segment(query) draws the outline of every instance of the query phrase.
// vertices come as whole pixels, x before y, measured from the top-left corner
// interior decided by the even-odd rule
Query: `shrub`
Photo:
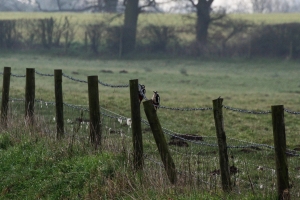
[[[270,56],[274,56],[294,58],[300,55],[300,23],[289,23],[285,24],[265,25],[260,27],[256,30],[252,36],[251,45],[251,55]]]
[[[105,41],[107,50],[111,51],[109,52],[118,53],[120,50],[120,44],[121,36],[122,26],[110,26],[106,28],[105,35]]]
[[[94,24],[90,24],[86,26],[86,37],[88,38],[89,42],[90,49],[95,53],[98,53],[99,48],[101,40],[102,34],[103,34],[106,27],[106,24],[103,22],[99,22],[101,23]]]
[[[20,33],[17,30],[17,25],[16,20],[1,20],[0,23],[0,47],[3,48],[8,48],[8,49],[12,48],[18,44],[19,42],[20,37]]]
[[[175,44],[178,40],[178,36],[177,36],[175,28],[171,26],[151,25],[147,26],[145,26],[141,31],[141,35],[144,39],[145,37],[145,42],[151,52],[164,52],[167,50],[167,46],[170,45],[171,42],[175,42]]]

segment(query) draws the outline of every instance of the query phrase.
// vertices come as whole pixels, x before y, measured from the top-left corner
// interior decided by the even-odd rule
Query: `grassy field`
[[[79,14],[77,13],[42,13],[36,12],[32,13],[16,12],[0,12],[0,19],[29,19],[48,18],[52,17],[57,18],[63,18],[67,16],[80,24],[83,24],[87,22],[93,22],[97,20],[104,20],[111,17],[117,15],[111,14],[84,13]],[[257,23],[261,23],[272,24],[281,23],[300,22],[300,13],[285,14],[275,13],[271,13],[269,14],[229,14],[230,17],[238,19],[242,19],[251,21]],[[155,24],[169,25],[180,26],[187,23],[193,23],[189,17],[195,15],[189,15],[167,14],[150,14],[144,13],[139,15],[139,24],[146,24],[150,23]],[[121,15],[117,17],[113,24],[119,24],[119,25],[123,23],[123,19]]]
[[[126,126],[119,126],[114,119],[104,118],[105,126],[123,131],[128,137],[122,137],[115,135],[104,135],[104,153],[99,154],[89,147],[87,137],[87,129],[81,128],[80,132],[74,132],[74,124],[67,124],[66,128],[72,133],[61,143],[56,143],[53,128],[55,123],[52,119],[55,115],[53,110],[41,106],[36,109],[39,114],[45,114],[45,119],[41,116],[38,127],[34,131],[22,128],[22,120],[16,123],[8,130],[2,129],[0,140],[1,177],[6,177],[1,184],[1,198],[46,198],[63,199],[67,198],[138,199],[142,196],[148,199],[209,199],[271,199],[275,191],[276,176],[273,171],[275,167],[274,154],[272,149],[251,150],[246,148],[238,149],[229,149],[230,161],[241,171],[232,178],[235,183],[234,192],[228,196],[221,193],[219,176],[210,176],[211,172],[218,168],[217,148],[189,143],[189,148],[170,147],[177,169],[184,173],[179,176],[179,183],[175,186],[170,185],[162,169],[154,163],[147,161],[143,182],[140,176],[131,174],[131,167],[130,163],[132,150],[131,144],[130,131]],[[137,79],[146,86],[146,96],[150,99],[153,90],[157,90],[161,97],[161,105],[176,108],[187,108],[212,107],[212,100],[221,96],[224,100],[223,104],[231,107],[259,111],[269,111],[272,105],[284,105],[288,110],[299,111],[299,103],[300,85],[298,76],[299,62],[290,60],[262,59],[251,60],[240,59],[176,58],[165,57],[112,59],[89,57],[65,57],[58,54],[34,54],[18,52],[1,54],[1,66],[11,66],[13,75],[24,75],[26,68],[34,68],[40,73],[53,74],[53,69],[62,69],[64,73],[80,80],[87,80],[88,75],[98,75],[100,81],[111,84],[128,84],[130,79]],[[273,145],[271,115],[258,115],[235,112],[223,108],[225,129],[229,145],[243,145],[252,142],[262,144]],[[204,143],[216,144],[214,121],[212,111],[176,111],[160,108],[157,113],[164,128],[183,134],[194,134],[204,136]],[[113,112],[126,117],[130,117],[129,88],[112,88],[99,85],[100,105]],[[71,104],[88,106],[87,85],[63,78],[64,101]],[[291,150],[300,146],[299,129],[299,115],[285,114],[287,146]],[[54,102],[54,78],[36,75],[36,98]],[[293,197],[298,198],[300,186],[299,175],[300,157],[288,157],[290,177],[293,187]],[[158,162],[160,160],[152,137],[148,127],[143,125],[145,145],[145,154]],[[24,98],[25,79],[12,76],[10,97]],[[80,117],[80,111],[65,107],[66,117],[71,120]],[[11,108],[17,119],[23,116],[22,111],[23,106],[13,103]],[[191,180],[196,177],[191,175],[198,174],[201,183]],[[254,185],[254,191],[250,186],[251,180]],[[265,170],[257,170],[260,165]],[[142,117],[146,118],[141,107]],[[119,73],[124,69],[128,73]],[[84,118],[89,115],[84,112]]]

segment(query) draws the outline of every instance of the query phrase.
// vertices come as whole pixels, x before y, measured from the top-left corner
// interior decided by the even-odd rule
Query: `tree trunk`
[[[121,49],[122,55],[132,52],[135,48],[136,38],[136,33],[137,25],[139,10],[138,6],[139,0],[127,0],[127,2],[125,10],[125,16],[123,29],[122,34],[122,44]]]
[[[198,41],[200,45],[206,45],[207,41],[208,32],[208,28],[211,20],[210,16],[211,6],[213,0],[200,0],[197,2],[199,3],[195,5],[197,10],[197,14],[196,31],[196,37],[197,43]]]

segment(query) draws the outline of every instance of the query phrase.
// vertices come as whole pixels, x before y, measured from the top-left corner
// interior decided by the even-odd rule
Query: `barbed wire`
[[[35,71],[35,73],[41,76],[46,76],[53,77],[54,75],[53,74],[49,74],[41,73],[37,71]]]
[[[232,111],[244,113],[253,114],[269,114],[272,112],[270,111],[258,111],[250,110],[235,108],[229,106],[223,105],[224,108]]]
[[[210,143],[192,140],[190,140],[180,136],[180,135],[184,135],[183,134],[172,131],[166,128],[162,127],[163,132],[168,135],[172,137],[178,138],[178,139],[183,141],[192,143],[196,144],[201,145],[212,147],[218,147],[218,144],[216,143]],[[247,143],[250,145],[228,145],[227,148],[238,149],[238,148],[242,149],[251,148],[260,148],[275,149],[275,147],[270,145],[265,144],[261,144],[249,142],[232,138],[227,138],[233,140],[234,140],[245,143]],[[292,150],[288,149],[286,151],[287,154],[294,156],[300,156],[297,152],[297,151]],[[146,125],[150,126],[149,122],[143,119],[140,121]],[[205,138],[207,136],[200,136]]]
[[[159,108],[171,110],[180,111],[202,111],[213,110],[213,108],[209,107],[189,108],[171,107],[160,105]],[[244,113],[251,114],[269,114],[272,112],[270,111],[261,111],[249,110],[238,108],[230,107],[232,106],[223,105],[224,108],[231,111]],[[114,85],[112,84],[105,83],[99,80],[98,79],[98,83],[102,85],[107,87],[118,88],[125,88],[129,87],[129,84]],[[78,79],[68,75],[64,73],[62,73],[62,76],[69,79],[73,81],[84,83],[88,83],[87,81]],[[51,74],[41,73],[42,72],[35,71],[35,73],[41,76],[45,76],[52,77],[55,75]],[[300,112],[288,110],[289,109],[284,109],[284,111],[290,114],[299,115],[300,115]],[[11,72],[11,76],[16,77],[24,78],[27,75],[22,75],[12,74]],[[143,98],[144,100],[148,100],[148,99],[145,94],[143,94]],[[0,72],[1,75],[3,75],[3,72]]]
[[[183,111],[202,111],[211,110],[214,109],[210,107],[190,108],[182,108],[170,107],[164,106],[160,105],[162,106],[158,106],[159,108],[172,110]]]
[[[103,81],[98,80],[99,84],[103,85],[104,86],[115,88],[125,88],[129,87],[129,84],[115,85],[110,84],[102,82]]]
[[[26,76],[27,75],[22,75],[12,74],[11,72],[11,76],[19,78],[25,78]],[[3,74],[3,73],[2,72],[2,74]]]
[[[62,72],[62,76],[69,79],[73,81],[84,83],[88,83],[88,82],[83,80],[77,79],[63,73]]]
[[[172,137],[174,137],[186,142],[194,143],[194,144],[207,146],[216,148],[219,145],[216,143],[210,143],[201,141],[197,141],[184,138],[184,136],[182,137],[183,134],[172,131],[164,127],[162,127],[163,133]],[[227,148],[237,149],[238,148],[244,149],[247,148],[261,148],[274,149],[274,146],[269,145],[265,144],[260,144],[246,141],[233,138],[229,138],[227,139],[233,140],[244,143],[246,143],[249,145],[228,145]],[[120,115],[102,107],[99,108],[103,110],[106,112],[101,112],[104,116],[115,119],[120,119],[124,120],[128,119],[127,117]],[[66,106],[74,109],[86,111],[90,110],[81,106],[65,103],[62,104]],[[287,149],[286,153],[293,156],[300,156],[297,151]],[[52,105],[55,105],[55,102],[45,101],[41,99],[37,99],[34,101],[38,102]],[[144,119],[141,118],[141,122],[150,127],[150,125],[148,121]],[[24,99],[12,98],[9,99],[12,101],[25,101]],[[205,138],[207,136],[201,136]],[[107,114],[107,113],[111,113],[112,114]]]
[[[269,111],[259,111],[249,110],[237,108],[234,108],[229,106],[223,105],[224,108],[228,110],[234,111],[235,112],[239,112],[249,114],[270,114],[273,112]],[[290,114],[299,115],[300,115],[300,112],[296,111],[292,111],[287,109],[284,109],[284,111]]]
[[[78,110],[86,111],[89,112],[89,109],[81,106],[70,104],[66,103],[63,103],[63,105],[64,105],[71,108]]]
[[[118,88],[125,88],[129,87],[129,84],[125,84],[115,85],[106,83],[99,80],[98,79],[98,83],[102,85],[107,87]],[[68,75],[64,73],[62,73],[62,76],[71,80],[78,82],[84,83],[88,83],[87,81],[78,79]],[[42,72],[35,71],[35,73],[41,76],[45,76],[52,77],[55,75],[51,74],[41,73]],[[27,76],[25,75],[20,75],[12,74],[11,72],[11,76],[16,77],[20,77],[24,78]],[[4,73],[0,72],[1,75],[4,75],[2,74]]]
[[[289,109],[284,109],[284,111],[290,114],[299,115],[300,115],[300,112],[288,110]]]

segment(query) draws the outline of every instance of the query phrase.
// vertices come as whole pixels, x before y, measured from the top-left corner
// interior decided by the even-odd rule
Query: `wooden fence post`
[[[55,89],[56,115],[56,119],[57,135],[57,139],[61,139],[63,137],[64,133],[64,127],[63,108],[63,103],[62,84],[62,71],[61,69],[57,69],[55,70],[54,71],[54,75]]]
[[[98,80],[98,76],[88,76],[88,93],[89,103],[90,123],[90,139],[91,143],[95,145],[95,149],[97,149],[97,147],[99,144],[101,149],[101,125],[100,112],[99,99]]]
[[[229,165],[227,149],[226,137],[224,129],[222,106],[223,99],[222,98],[218,98],[218,99],[213,100],[213,111],[215,123],[217,139],[218,140],[219,154],[219,159],[221,176],[222,186],[223,191],[228,192],[230,192],[232,188],[231,187],[231,183]]]
[[[285,199],[290,199],[289,190],[289,183],[288,170],[286,154],[286,136],[285,132],[284,113],[284,109],[283,105],[279,105],[275,106],[271,106],[272,114],[273,135],[274,139],[275,155],[276,164],[277,184],[278,199],[282,199],[287,200]]]
[[[2,93],[1,110],[1,122],[4,127],[7,127],[7,122],[8,110],[9,94],[10,84],[11,68],[9,67],[4,67],[3,76],[3,82]]]
[[[144,109],[151,128],[156,143],[163,163],[169,179],[172,184],[175,184],[177,180],[176,170],[175,165],[169,151],[167,143],[161,126],[155,109],[153,105],[152,100],[148,100],[143,102]]]
[[[135,80],[131,80],[129,81],[130,89],[130,93],[131,111],[131,115],[132,125],[131,123],[132,133],[133,145],[134,155],[133,162],[135,170],[142,170],[143,168],[144,163],[143,152],[143,142],[142,137],[141,122],[140,105],[138,93],[138,81],[136,78]]]
[[[25,96],[25,118],[29,125],[33,125],[34,121],[34,111],[35,93],[35,69],[33,68],[27,68],[26,71],[26,77]]]

